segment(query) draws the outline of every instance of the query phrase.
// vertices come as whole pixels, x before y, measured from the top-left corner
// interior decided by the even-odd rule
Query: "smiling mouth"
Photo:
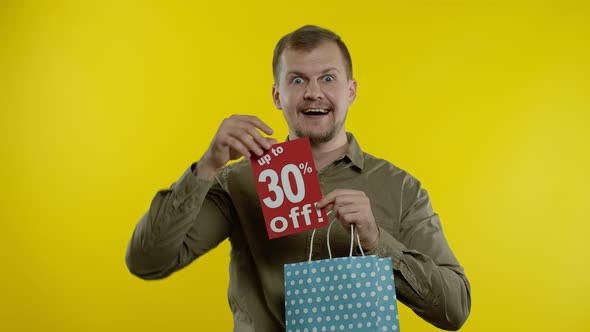
[[[317,116],[325,115],[329,113],[330,111],[327,109],[321,109],[317,108],[319,109],[307,109],[302,111],[302,113],[306,115]]]

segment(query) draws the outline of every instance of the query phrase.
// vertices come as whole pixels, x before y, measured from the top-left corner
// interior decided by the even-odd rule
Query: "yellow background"
[[[586,331],[589,325],[590,257],[588,198],[590,159],[590,9],[587,1],[518,2],[512,1],[284,1],[260,3],[235,1],[0,1],[0,140],[1,144],[0,273],[0,331],[231,331],[232,321],[226,298],[229,244],[225,243],[180,272],[162,281],[146,282],[129,275],[124,262],[126,246],[135,225],[158,189],[168,187],[206,148],[222,119],[234,113],[258,115],[276,130],[275,138],[282,139],[288,134],[281,114],[271,102],[271,58],[275,42],[283,35],[307,23],[320,25],[338,32],[350,48],[359,89],[357,102],[351,108],[347,125],[366,151],[387,159],[419,178],[430,192],[435,210],[441,215],[445,232],[472,284],[472,313],[462,331]],[[436,331],[403,306],[400,313],[402,331]]]

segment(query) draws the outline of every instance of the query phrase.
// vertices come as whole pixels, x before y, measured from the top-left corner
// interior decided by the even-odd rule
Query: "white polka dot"
[[[326,302],[329,302],[330,300],[330,296],[326,296],[325,299]]]
[[[393,311],[394,309],[395,311],[395,306],[393,305],[391,305],[390,304],[389,309]]]
[[[296,300],[295,302],[295,300],[291,300],[291,305],[295,305]]]
[[[291,291],[287,291],[286,294],[288,296],[292,295],[291,294]],[[298,292],[296,289],[295,294],[298,294]]]
[[[349,329],[351,329],[355,326],[351,323],[348,325]]]
[[[372,316],[370,317],[375,317],[376,316],[376,312],[374,311],[372,311],[370,315]],[[369,304],[368,306],[370,306]]]
[[[351,268],[351,264],[346,264],[346,268],[349,269]]]
[[[353,293],[351,296],[352,299],[356,299],[357,295],[356,293]]]
[[[387,290],[391,291],[393,288],[393,286],[392,285],[388,285],[387,288]]]
[[[392,320],[391,319],[391,316],[390,315],[386,315],[385,319],[388,321]]]
[[[289,270],[286,274],[287,277],[290,277],[291,276],[291,272]]]
[[[366,288],[368,288],[372,285],[371,284],[370,282],[366,282],[365,285]]]
[[[327,311],[326,310],[326,307],[324,306],[322,306],[320,310],[323,312]]]
[[[308,313],[308,309],[306,308],[304,308],[303,311],[303,313],[307,314]]]
[[[325,290],[326,290],[324,286],[323,285],[320,289],[321,292],[325,292]]]
[[[344,314],[343,317],[344,320],[348,320],[349,317],[348,314]]]
[[[338,301],[339,300],[339,296],[337,295],[336,294],[333,298],[334,301]]]
[[[312,283],[312,279],[310,278],[308,278],[307,281],[308,284],[311,284]]]
[[[313,318],[309,317],[311,318],[308,318],[307,322],[310,323],[314,322],[313,321]]]
[[[338,287],[339,290],[342,290],[343,289],[343,285],[341,284],[339,284]]]
[[[347,279],[347,275],[345,274],[341,276],[343,277],[342,278],[343,280]]]
[[[333,280],[336,281],[338,280],[338,275],[334,275]]]
[[[342,265],[339,264],[337,267],[338,270],[342,270]]]
[[[295,285],[295,281],[293,280],[291,280],[290,285],[293,286]]]
[[[371,327],[372,325],[372,323],[371,322],[367,322],[366,325],[366,327]]]
[[[365,306],[366,304],[366,307],[371,307],[371,302],[366,302]]]
[[[359,302],[360,303],[357,303],[356,307],[359,308],[363,307],[361,306],[363,305]]]
[[[366,268],[370,268],[371,267],[371,263],[369,262],[368,261],[365,265]]]
[[[325,320],[329,322],[330,320],[331,322],[331,316],[326,316],[326,319]]]
[[[334,267],[333,266],[329,266],[329,270],[330,272],[334,270]]]
[[[308,272],[307,268],[306,270],[305,268],[302,272],[303,274],[307,274]]]
[[[363,324],[362,326],[362,323],[359,322],[357,325],[357,329],[358,327],[359,329],[362,328]]]
[[[303,304],[304,300],[303,302],[303,299],[300,299],[299,302],[299,304]]]
[[[314,286],[311,290],[312,293],[316,293],[316,291],[317,291],[315,287]]]
[[[366,318],[367,315],[366,312],[364,312],[360,315],[364,318]]]
[[[376,275],[376,273],[375,272],[371,272],[370,275],[370,276],[374,278]]]
[[[352,316],[353,319],[356,319],[358,317],[357,313],[353,313]]]
[[[382,331],[387,331],[387,327],[385,325],[382,329]]]
[[[334,287],[332,284],[329,288],[330,291],[334,291]]]
[[[383,312],[385,311],[385,307],[384,306],[380,306],[379,310]]]
[[[315,273],[313,274],[317,273],[317,269],[316,268],[312,268],[311,271],[311,273]]]
[[[320,303],[321,301],[321,297],[316,297],[316,302]]]
[[[316,283],[320,283],[321,282],[321,278],[319,277],[316,278]]]
[[[319,323],[322,321],[322,317],[320,316],[318,316],[316,320],[317,320],[318,324]]]
[[[296,308],[295,313],[297,316],[300,312],[300,310],[298,309],[297,310]]]
[[[394,331],[398,329],[397,325],[393,325],[392,327],[392,331],[393,329]]]
[[[351,276],[351,278],[356,278],[356,273],[352,273]]]
[[[341,320],[340,319],[340,316],[339,315],[335,315],[334,319],[337,321]]]
[[[317,308],[315,307],[313,307],[312,310],[313,313],[316,313],[317,312]]]
[[[376,292],[375,291],[371,291],[370,295],[373,297],[376,296]]]
[[[362,272],[361,275],[362,278],[366,278],[366,273],[364,272]]]
[[[308,289],[306,288],[304,288],[302,292],[303,294],[307,294],[308,293]]]
[[[340,304],[339,307],[340,310],[343,310],[344,309],[344,305],[342,304]]]
[[[348,295],[347,294],[343,294],[342,299],[344,300],[348,299]]]
[[[347,306],[348,309],[352,309],[353,305],[352,303],[349,303]]]
[[[312,330],[312,332],[317,332],[318,331],[316,327],[315,326]]]
[[[314,302],[313,301],[312,298],[308,298],[307,302],[310,303]]]
[[[345,326],[344,325],[340,325],[339,328],[342,332],[345,328]]]
[[[357,263],[356,266],[357,269],[360,269],[362,265],[360,264],[362,263]]]
[[[303,284],[303,280],[301,278],[298,283],[300,284],[298,285],[302,285]]]

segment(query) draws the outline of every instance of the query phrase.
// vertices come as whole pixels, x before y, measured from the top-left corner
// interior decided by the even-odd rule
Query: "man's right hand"
[[[277,143],[275,139],[268,137],[263,137],[259,130],[270,136],[274,131],[256,116],[238,115],[232,115],[221,123],[208,149],[199,161],[195,170],[198,177],[205,179],[212,179],[220,168],[224,166],[228,161],[237,159],[243,156],[249,157],[253,154],[260,156],[273,145]]]

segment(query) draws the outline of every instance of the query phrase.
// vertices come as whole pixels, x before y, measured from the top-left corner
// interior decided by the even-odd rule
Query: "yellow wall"
[[[232,325],[226,297],[229,244],[225,243],[173,277],[154,282],[144,282],[128,274],[123,258],[132,230],[157,190],[168,186],[204,152],[220,121],[232,113],[256,114],[275,129],[279,140],[287,135],[286,125],[271,101],[271,57],[275,42],[284,34],[309,22],[333,29],[344,38],[352,52],[359,88],[357,101],[350,111],[348,126],[366,150],[387,159],[418,177],[429,191],[448,238],[472,283],[473,309],[463,331],[582,331],[588,328],[590,285],[589,197],[590,82],[590,9],[587,1],[520,2],[478,1],[279,1],[262,5],[237,1],[4,1],[0,5],[0,178],[2,186],[0,216],[0,331],[160,331],[167,330],[230,331]],[[404,307],[400,314],[402,331],[436,331]]]

